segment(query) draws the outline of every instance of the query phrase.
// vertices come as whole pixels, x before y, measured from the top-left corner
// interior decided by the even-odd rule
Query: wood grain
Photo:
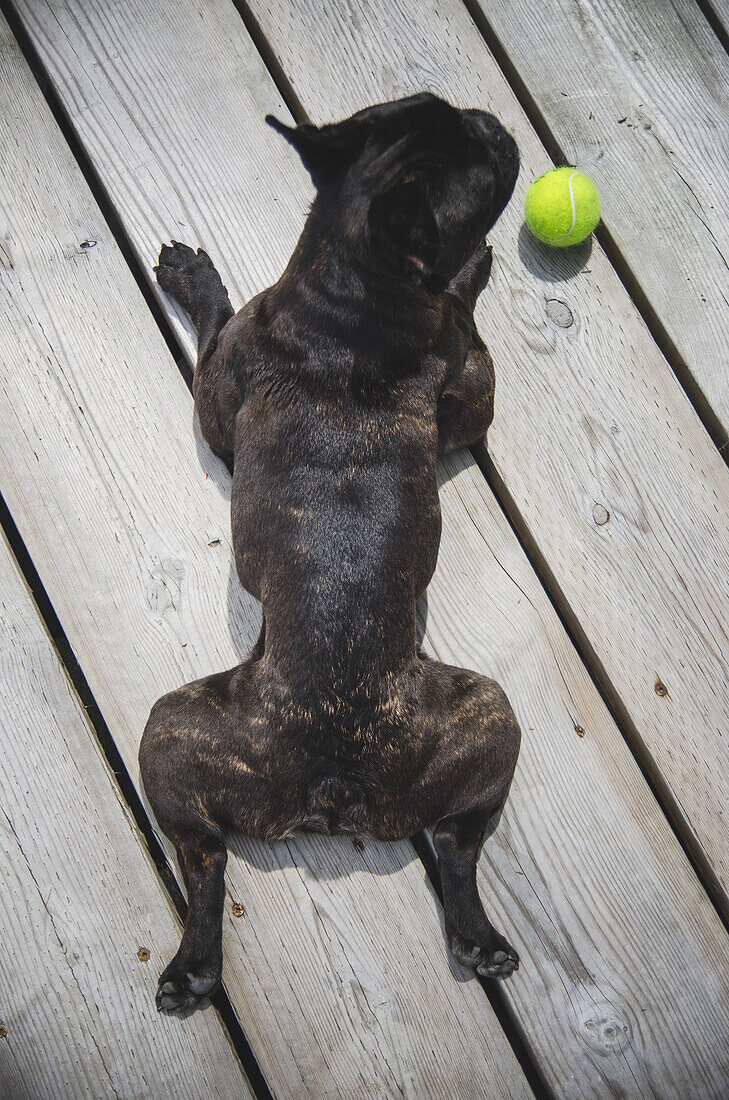
[[[695,1096],[721,1098],[729,1084],[727,938],[518,545],[471,460],[461,454],[443,466],[444,541],[437,575],[429,591],[428,636],[442,656],[501,677],[518,709],[525,740],[515,788],[500,828],[486,846],[482,867],[484,893],[528,961],[504,993],[555,1094],[561,1097],[652,1096],[683,1098],[689,1078]],[[41,20],[37,4],[22,10],[88,153],[96,157],[107,188],[139,254],[151,261],[161,240],[192,224],[186,240],[207,245],[241,297],[255,292],[282,268],[311,194],[286,145],[267,146],[268,168],[257,184],[248,173],[260,134],[249,100],[250,72],[225,84],[228,62],[218,51],[244,54],[244,30],[226,3],[176,3],[147,5],[56,5],[57,21]],[[270,964],[279,955],[299,962],[302,938],[341,991],[348,1017],[395,1028],[414,1014],[438,1011],[431,992],[405,1006],[400,998],[401,969],[393,962],[388,972],[369,945],[373,929],[384,924],[395,942],[399,931],[426,944],[402,907],[406,877],[398,873],[398,899],[361,891],[361,877],[384,874],[393,849],[369,845],[360,857],[349,845],[311,840],[262,848],[240,844],[262,869],[284,876],[308,933],[298,941],[289,908],[277,923],[280,947],[260,940],[270,919],[271,898],[251,889],[245,900],[256,912],[245,946],[261,999],[286,997]],[[281,32],[292,35],[292,47],[322,51],[315,74],[350,71],[356,96],[360,91],[359,57],[379,75],[390,54],[380,26],[397,9],[390,4],[376,14],[332,6],[320,30],[299,11],[298,24],[281,11]],[[156,148],[144,174],[134,173],[135,157],[114,152],[114,133],[133,134],[154,111],[155,131],[133,147]],[[472,983],[464,984],[449,1009],[462,1021],[463,1043],[451,1061],[476,1059],[479,1034],[467,1002],[458,1007]],[[206,609],[205,629],[193,631],[199,654],[222,668],[221,621]],[[268,214],[248,238],[226,227],[248,202],[268,205]],[[170,448],[159,453],[180,480],[184,436],[173,419],[169,424]],[[361,993],[353,983],[344,953],[350,942],[370,977]],[[328,114],[343,113],[346,81],[327,82]],[[86,659],[106,698],[120,693],[118,678],[108,684],[90,652]],[[311,990],[306,1008],[317,1037],[327,1020]],[[392,60],[391,95],[407,88],[408,66]],[[195,89],[201,80],[216,110],[199,120]],[[179,540],[179,516],[165,508],[158,529]],[[250,150],[230,153],[231,134],[250,133]],[[132,445],[140,478],[149,456],[136,436]],[[98,634],[87,619],[79,631],[86,650]],[[409,68],[417,75],[426,50],[410,48]],[[186,602],[177,598],[164,626],[171,631]],[[189,504],[187,539],[201,530]],[[184,483],[188,500],[200,499],[194,477]],[[254,56],[247,61],[263,85],[267,80]],[[361,41],[344,38],[352,19]],[[347,57],[326,55],[330,39]],[[503,270],[497,273],[498,295],[506,296]],[[288,996],[302,996],[296,974]],[[207,140],[201,145],[196,128],[207,125]],[[55,603],[69,602],[59,582]],[[150,631],[143,616],[134,638]],[[398,24],[393,29],[404,42],[410,32]],[[63,488],[55,483],[46,494],[52,500]],[[200,225],[209,226],[210,238],[196,236]],[[184,163],[185,189],[175,182]],[[191,550],[174,556],[189,563]],[[255,1041],[267,1043],[262,1027]]]
[[[180,925],[107,765],[83,709],[61,665],[3,535],[0,535],[0,731],[3,747],[0,757],[0,847],[2,874],[0,897],[3,978],[0,1018],[8,1033],[0,1043],[0,1093],[9,1100],[74,1100],[85,1097],[147,1100],[151,1096],[173,1095],[191,1100],[253,1096],[225,1031],[211,1006],[180,1029],[158,1015],[149,997],[150,977],[176,948]],[[141,947],[149,952],[147,962],[137,956]]]
[[[523,196],[534,177],[550,166],[543,150],[465,9],[455,0],[425,6],[414,0],[396,0],[384,6],[349,0],[322,22],[317,4],[308,0],[252,0],[251,6],[305,108],[315,121],[343,115],[366,104],[428,87],[462,105],[478,105],[493,110],[517,137],[524,163],[516,194],[493,234],[496,256],[493,281],[479,303],[477,318],[496,365],[496,415],[488,446],[515,518],[546,564],[563,608],[583,636],[594,667],[634,730],[634,743],[661,787],[670,789],[675,818],[703,861],[729,916],[729,820],[723,810],[729,799],[729,583],[729,473],[598,245],[566,253],[537,245],[522,227]],[[347,79],[328,80],[326,73],[347,73]]]
[[[566,0],[545,5],[535,0],[476,0],[570,164],[577,164],[592,176],[601,192],[604,221],[624,259],[684,365],[718,417],[725,434],[729,431],[729,238],[729,58],[694,0],[584,0],[578,5]]]
[[[150,707],[158,695],[191,679],[233,665],[257,635],[261,614],[235,580],[229,533],[229,475],[202,445],[196,457],[191,397],[49,111],[7,32],[3,32],[0,60],[0,140],[6,153],[0,166],[0,235],[5,263],[0,280],[0,437],[0,486],[134,782],[138,782],[137,745]],[[224,982],[269,1086],[276,1097],[460,1097],[526,1098],[532,1093],[479,985],[452,971],[443,943],[438,910],[410,844],[391,845],[373,858],[345,840],[268,847],[241,842],[229,864]],[[121,1011],[153,1012],[159,957],[144,970],[144,988],[118,990]],[[170,1018],[164,1025],[175,1036],[186,1024]],[[246,915],[235,917],[232,901],[245,905]],[[160,46],[146,27],[148,44],[156,54]]]

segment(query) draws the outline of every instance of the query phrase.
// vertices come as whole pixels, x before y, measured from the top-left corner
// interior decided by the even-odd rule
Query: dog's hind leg
[[[156,1001],[159,1010],[173,1011],[190,1009],[203,997],[216,991],[219,985],[222,967],[222,923],[225,894],[224,875],[227,858],[226,843],[215,829],[191,828],[187,831],[180,831],[173,838],[187,893],[188,909],[183,936],[177,953],[160,975]]]
[[[488,977],[506,977],[518,968],[518,956],[503,936],[492,925],[486,915],[478,893],[476,874],[477,857],[488,823],[500,808],[492,806],[452,816],[439,822],[433,833],[433,841],[438,857],[443,895],[446,935],[455,958],[464,965],[475,968],[480,975]]]
[[[174,844],[187,891],[188,911],[179,950],[160,976],[157,998],[158,1008],[168,1011],[187,1010],[216,989],[221,976],[225,869],[227,860],[224,830],[234,829],[250,837],[273,840],[285,835],[293,822],[306,817],[306,753],[284,748],[279,757],[283,726],[278,720],[270,726],[270,698],[261,685],[261,657],[265,643],[263,629],[252,658],[236,668],[190,683],[158,700],[152,709],[139,747],[139,763],[146,796],[162,831]]]
[[[219,984],[222,962],[222,922],[224,898],[224,876],[227,854],[215,796],[220,781],[215,764],[216,741],[214,723],[223,705],[221,692],[208,689],[208,681],[198,681],[160,699],[152,709],[140,744],[139,761],[145,792],[161,828],[174,845],[187,892],[188,910],[179,950],[160,976],[156,1006],[169,1011],[190,1009],[202,997],[214,991]]]
[[[238,793],[245,797],[246,770],[240,759],[246,748],[245,741],[235,737],[236,713],[233,690],[236,673],[240,681],[245,665],[236,670],[189,684],[160,699],[152,708],[139,749],[140,770],[146,794],[161,829],[174,844],[187,891],[188,911],[179,950],[160,976],[157,998],[158,1008],[170,1011],[190,1009],[200,998],[214,991],[219,984],[222,964],[222,923],[224,899],[224,874],[227,856],[223,833],[226,804],[234,814]]]
[[[446,937],[456,960],[488,977],[506,976],[516,970],[519,957],[503,936],[494,929],[484,910],[477,887],[476,867],[479,850],[490,821],[497,815],[507,798],[518,758],[521,736],[516,717],[501,686],[479,674],[425,659],[420,666],[419,703],[412,717],[417,756],[428,763],[418,777],[417,767],[405,758],[400,770],[409,776],[408,794],[399,804],[414,815],[404,823],[415,829],[434,823],[433,842],[437,853],[442,887]]]

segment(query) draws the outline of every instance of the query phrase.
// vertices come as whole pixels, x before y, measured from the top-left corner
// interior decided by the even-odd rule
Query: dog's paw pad
[[[174,973],[169,966],[166,971],[161,975],[156,996],[156,1004],[159,1011],[185,1013],[196,1007],[218,987],[219,977],[195,973],[189,970],[180,975],[175,966]]]
[[[519,969],[519,961],[517,953],[511,948],[507,950],[496,950],[490,956],[486,955],[476,966],[477,973],[483,977],[496,978],[506,978]]]
[[[480,947],[472,941],[464,939],[461,935],[456,934],[451,937],[451,949],[454,956],[459,963],[464,966],[475,968],[483,957],[483,953]]]
[[[160,983],[156,997],[157,1010],[170,1013],[187,1011],[195,1007],[199,998],[192,992],[172,981]]]
[[[519,961],[517,953],[501,935],[485,947],[456,933],[451,936],[450,944],[453,955],[460,964],[475,970],[480,976],[493,978],[508,976],[519,969]]]
[[[217,983],[217,979],[213,978],[209,978],[197,977],[189,971],[186,976],[188,986],[191,992],[200,997],[205,996],[211,993]]]

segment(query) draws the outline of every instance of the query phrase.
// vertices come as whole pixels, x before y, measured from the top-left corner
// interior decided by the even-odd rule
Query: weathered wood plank
[[[437,576],[430,590],[429,640],[442,656],[500,676],[517,706],[526,737],[516,783],[501,829],[487,845],[482,869],[486,893],[528,961],[505,990],[530,1043],[558,1096],[684,1096],[689,1079],[695,1095],[720,1097],[727,1088],[727,938],[607,713],[478,471],[461,455],[443,466],[444,542]],[[252,294],[279,273],[310,196],[286,146],[266,145],[269,167],[259,186],[269,198],[269,214],[249,240],[225,228],[229,212],[237,220],[244,204],[261,202],[246,167],[260,155],[256,144],[266,140],[248,101],[250,73],[226,81],[220,41],[240,57],[242,29],[228,4],[208,2],[201,21],[193,4],[166,5],[72,5],[73,20],[61,4],[53,35],[28,19],[79,134],[96,161],[139,255],[151,265],[160,240],[183,224],[188,241],[206,243],[226,268],[236,298]],[[341,905],[356,886],[358,858],[347,846],[305,841],[255,851],[265,867],[283,849],[319,878],[346,873]],[[112,134],[143,129],[153,111],[158,150],[139,176],[112,150]],[[340,936],[341,913],[328,902],[315,913],[301,887],[303,871],[291,870],[292,888],[304,899],[312,939]],[[360,12],[361,43],[351,43],[348,60],[329,71],[350,72],[373,32]],[[375,872],[382,870],[390,849],[368,845],[363,857]],[[362,928],[397,915],[368,908],[362,912]],[[230,151],[231,134],[250,133],[251,149]],[[327,85],[331,114],[342,113],[341,90]],[[338,7],[327,18],[328,33],[340,35],[340,16]],[[201,116],[196,87],[205,80],[205,102],[215,106]],[[374,41],[372,66],[388,55],[383,43]],[[327,57],[317,31],[306,25],[301,33],[310,36]],[[142,134],[134,147],[133,166],[149,137]],[[110,61],[107,42],[123,45]],[[165,74],[164,95],[152,55]],[[207,131],[205,146],[198,145],[198,127]],[[575,734],[576,723],[588,731],[582,740]],[[268,964],[260,947],[255,966]],[[185,188],[176,182],[183,163]],[[298,34],[281,13],[283,27]]]
[[[181,929],[139,834],[126,809],[82,707],[58,659],[7,544],[0,533],[0,843],[3,980],[0,995],[0,1019],[8,1033],[0,1043],[0,1093],[9,1100],[72,1100],[83,1097],[147,1100],[150,1096],[172,1095],[197,1100],[253,1096],[228,1037],[212,1008],[192,1019],[189,1028],[172,1028],[158,1015],[149,996],[150,976],[176,948]],[[147,962],[137,956],[141,946],[150,952]]]
[[[230,545],[227,473],[202,445],[196,458],[191,397],[92,198],[11,38],[4,30],[0,52],[0,140],[5,153],[0,168],[0,230],[4,265],[0,282],[1,437],[0,486],[127,766],[138,783],[137,747],[149,708],[157,696],[185,681],[232,665],[251,644],[259,628],[260,610],[238,588]],[[277,1097],[461,1097],[526,1098],[532,1093],[478,983],[453,981],[434,903],[410,844],[399,844],[361,855],[345,838],[337,844],[240,845],[228,868],[231,897],[247,906],[246,917],[226,916],[224,982],[270,1087]],[[136,996],[134,1011],[153,1011],[158,956],[145,970],[146,988],[119,991],[121,1010]],[[164,33],[157,34],[141,7],[138,25],[157,58]],[[144,171],[117,133],[117,146],[132,173]],[[238,183],[252,182],[256,159],[250,157]],[[280,108],[272,87],[265,85],[266,108]],[[174,1037],[186,1025],[170,1018],[163,1025]],[[170,9],[163,31],[178,22]]]
[[[481,892],[523,959],[518,981],[505,985],[505,993],[556,1095],[581,1100],[586,1097],[721,1098],[729,1094],[729,1003],[724,978],[709,961],[718,917],[696,882],[688,902],[685,864],[676,858],[654,801],[565,636],[525,558],[516,549],[485,481],[478,478],[462,454],[448,461],[444,475],[452,479],[442,496],[444,531],[439,568],[429,590],[428,641],[441,659],[486,670],[506,685],[523,726],[525,740],[512,793],[499,829],[486,845],[478,867]],[[683,950],[706,975],[700,1011],[684,981]],[[483,557],[491,558],[502,574],[497,584]],[[547,680],[557,675],[564,679],[559,697]],[[698,1051],[704,1042],[711,1051],[712,1067]],[[452,583],[454,570],[464,573],[458,588]]]
[[[584,165],[601,190],[604,222],[677,353],[679,363],[686,367],[727,433],[729,426],[729,58],[694,0],[586,0],[578,5],[569,0],[544,5],[540,0],[476,0],[570,163]]]
[[[729,473],[600,248],[568,255],[539,246],[520,230],[524,195],[531,180],[549,166],[540,143],[459,0],[424,7],[415,0],[395,0],[383,7],[364,0],[348,0],[324,23],[315,0],[252,0],[250,5],[305,107],[315,121],[345,114],[370,102],[428,87],[462,104],[491,107],[518,138],[524,165],[517,192],[494,234],[497,256],[495,276],[476,313],[496,363],[498,409],[488,447],[514,508],[556,581],[563,606],[584,634],[596,668],[636,729],[636,742],[661,786],[669,788],[682,829],[717,877],[722,904],[729,915],[729,818],[722,812],[729,798],[729,757],[725,735],[729,725]],[[327,73],[347,73],[347,79],[328,81]]]

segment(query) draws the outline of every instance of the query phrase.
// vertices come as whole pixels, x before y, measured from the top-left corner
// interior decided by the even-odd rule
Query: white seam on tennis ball
[[[570,197],[572,209],[572,222],[570,227],[567,232],[560,237],[555,239],[554,243],[564,240],[569,237],[575,227],[576,221],[576,207],[572,181],[579,172],[573,172],[569,178],[568,183]]]

